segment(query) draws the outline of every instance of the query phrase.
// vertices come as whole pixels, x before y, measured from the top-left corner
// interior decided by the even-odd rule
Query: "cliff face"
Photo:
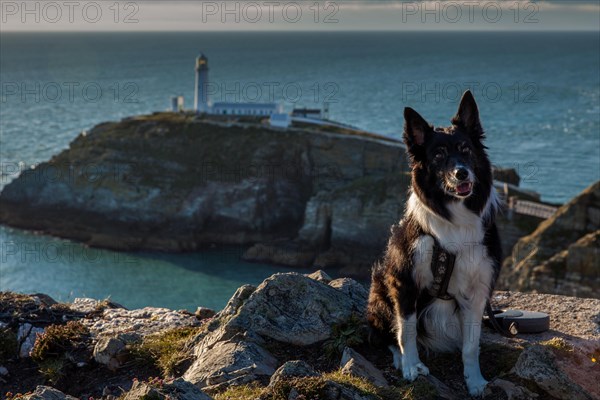
[[[196,249],[207,243],[243,244],[295,238],[299,231],[320,249],[341,243],[371,247],[385,242],[385,234],[363,235],[364,231],[379,232],[399,217],[403,202],[397,195],[405,192],[407,182],[402,182],[402,167],[406,167],[403,149],[398,142],[367,136],[300,130],[280,131],[254,124],[228,126],[214,122],[198,121],[183,115],[163,114],[101,124],[72,142],[69,149],[22,175],[7,186],[0,196],[0,221],[14,226],[40,230],[56,235],[75,239],[91,245],[124,250],[145,249],[176,251]]]
[[[558,210],[552,217],[540,224],[534,232],[522,238],[515,244],[511,256],[505,261],[497,287],[518,290],[536,291],[587,297],[600,297],[600,182],[596,182]]]

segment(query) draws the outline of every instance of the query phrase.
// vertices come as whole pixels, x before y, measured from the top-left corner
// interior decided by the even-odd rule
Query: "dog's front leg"
[[[481,328],[482,318],[486,300],[483,296],[476,296],[471,303],[461,305],[463,321],[463,332],[462,357],[464,368],[464,376],[470,396],[481,396],[488,382],[484,379],[481,373],[479,361],[479,352]]]
[[[401,352],[402,368],[403,378],[410,381],[414,381],[418,376],[420,374],[425,375],[429,375],[429,370],[421,361],[418,354],[417,341],[417,325],[416,312],[415,312],[406,317],[398,316],[397,337]]]

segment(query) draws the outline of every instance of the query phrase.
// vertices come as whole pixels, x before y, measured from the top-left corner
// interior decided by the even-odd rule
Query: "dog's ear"
[[[408,150],[411,154],[416,155],[419,149],[422,148],[429,134],[433,129],[431,125],[427,123],[427,121],[421,117],[421,115],[411,108],[408,107],[404,109],[404,115],[405,121],[403,138]]]
[[[464,128],[469,135],[474,139],[479,140],[484,137],[484,133],[480,121],[479,113],[477,105],[473,95],[469,89],[463,95],[461,99],[457,114],[452,119],[451,124]]]

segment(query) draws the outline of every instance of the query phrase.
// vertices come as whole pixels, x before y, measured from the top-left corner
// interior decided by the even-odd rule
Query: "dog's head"
[[[492,183],[491,166],[483,145],[484,133],[480,121],[477,105],[471,92],[467,90],[462,97],[457,114],[451,120],[452,125],[445,128],[435,128],[431,125],[412,108],[405,108],[404,113],[405,121],[404,138],[412,168],[413,189],[422,200],[431,203],[433,199],[442,199],[446,201],[464,201],[466,205],[474,211],[481,211],[488,197]],[[446,216],[444,210],[435,210]]]

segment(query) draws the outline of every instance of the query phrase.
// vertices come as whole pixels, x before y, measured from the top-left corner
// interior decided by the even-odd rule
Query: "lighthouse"
[[[208,75],[209,68],[208,67],[208,61],[207,57],[203,54],[202,54],[196,58],[195,79],[196,85],[195,85],[194,108],[197,113],[203,113],[209,111],[208,104],[208,84],[209,80]]]

